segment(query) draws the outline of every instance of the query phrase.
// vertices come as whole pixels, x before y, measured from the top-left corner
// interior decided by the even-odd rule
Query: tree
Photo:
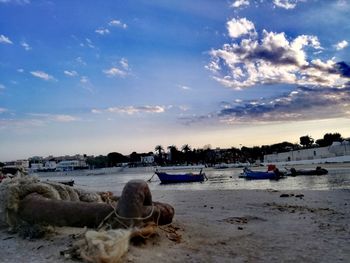
[[[344,140],[343,139],[340,133],[326,133],[323,137],[323,139],[320,139],[316,140],[316,143],[321,147],[326,147],[332,145],[333,142],[338,141],[340,142]]]
[[[314,139],[312,138],[308,135],[305,136],[301,136],[300,139],[300,145],[302,145],[304,147],[311,147],[312,143],[313,145]]]
[[[183,148],[181,148],[184,153],[188,153],[191,149],[189,145],[187,144],[186,144],[181,147]]]
[[[184,153],[184,160],[188,163],[190,161],[190,157],[189,153],[191,150],[190,146],[187,144],[186,144],[181,147],[183,148],[181,148]]]
[[[158,155],[161,159],[162,154],[164,151],[163,147],[160,145],[158,145],[155,147],[155,151],[158,152]]]
[[[116,152],[112,152],[107,155],[108,164],[110,167],[115,166],[120,163],[127,162],[128,160],[128,158],[121,154]]]
[[[141,160],[141,155],[134,151],[134,152],[131,153],[129,157],[131,162],[136,163],[140,162]]]
[[[172,145],[167,147],[169,151],[170,155],[170,161],[173,163],[177,163],[180,159],[180,153],[175,145]]]
[[[155,148],[155,150],[158,154],[158,155],[155,161],[157,161],[155,162],[161,165],[163,164],[163,155],[164,149],[161,145],[157,145]]]

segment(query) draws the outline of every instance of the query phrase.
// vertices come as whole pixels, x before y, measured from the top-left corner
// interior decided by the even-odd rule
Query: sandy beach
[[[138,245],[131,245],[125,258],[125,262],[347,262],[350,257],[350,190],[336,190],[314,191],[310,190],[296,191],[279,191],[271,189],[265,190],[244,190],[156,191],[152,192],[153,200],[170,203],[175,209],[175,217],[171,225],[158,228],[157,235]],[[42,239],[36,240],[26,240],[21,238],[16,234],[10,234],[5,229],[1,229],[0,236],[0,257],[2,262],[77,262],[60,255],[60,251],[65,250],[74,239],[75,235],[82,233],[84,229],[64,227],[65,228],[55,228],[55,232]]]

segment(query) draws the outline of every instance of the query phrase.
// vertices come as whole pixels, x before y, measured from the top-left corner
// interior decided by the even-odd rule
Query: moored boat
[[[66,185],[70,186],[74,186],[74,182],[75,184],[74,180],[59,181],[47,180],[47,182],[52,182]]]
[[[290,171],[290,176],[308,175],[324,175],[328,174],[328,170],[325,169],[318,166],[316,169],[299,169],[291,168]]]
[[[170,173],[156,171],[155,173],[163,184],[176,183],[196,182],[202,182],[206,179],[207,179],[206,175],[200,171],[201,172],[197,174],[195,173],[173,174],[168,174]]]
[[[283,172],[282,174],[274,165],[268,167],[268,171],[253,171],[248,168],[244,168],[243,171],[242,175],[239,177],[252,180],[267,179],[277,180],[284,176]]]

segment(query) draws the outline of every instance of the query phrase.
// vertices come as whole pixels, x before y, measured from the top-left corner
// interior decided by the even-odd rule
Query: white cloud
[[[0,43],[5,44],[13,44],[13,42],[7,37],[1,34],[0,37]]]
[[[184,85],[178,85],[179,88],[183,90],[190,90],[192,89],[188,86]]]
[[[22,5],[29,4],[30,2],[30,0],[0,0],[0,3],[6,3],[10,4],[10,3]]]
[[[96,33],[102,35],[106,35],[110,33],[109,29],[102,28],[98,28],[100,29],[95,30]]]
[[[296,6],[298,2],[302,2],[306,0],[273,0],[273,3],[278,7],[286,9],[294,9]]]
[[[86,76],[82,76],[80,80],[81,83],[86,84],[84,83],[89,83],[89,78]]]
[[[16,70],[18,71],[16,72],[23,73],[24,71],[24,69],[20,68]]]
[[[22,42],[21,45],[26,51],[28,51],[32,49],[28,43],[24,42]]]
[[[94,114],[99,114],[103,113],[103,111],[98,109],[93,109],[90,111]]]
[[[341,41],[335,45],[334,45],[336,49],[337,50],[341,50],[347,47],[348,46],[348,42],[346,40],[342,40],[344,41]]]
[[[94,93],[94,86],[91,82],[89,78],[86,76],[81,76],[80,80],[81,86],[82,87],[91,93]]]
[[[115,67],[112,67],[112,68],[105,70],[103,70],[103,74],[104,72],[107,76],[112,77],[123,77],[127,75],[127,72],[124,71]]]
[[[8,129],[11,130],[12,133],[15,129],[19,129],[15,131],[20,131],[22,132],[23,130],[24,129],[32,127],[39,127],[44,125],[45,124],[42,120],[34,119],[0,119],[0,130]]]
[[[28,115],[35,117],[41,118],[47,121],[62,122],[71,122],[79,120],[80,119],[71,115],[61,114],[57,114],[39,113],[31,113]]]
[[[0,84],[0,90],[2,90],[6,88],[3,84]]]
[[[137,113],[143,113],[141,112],[148,113],[161,113],[165,111],[165,107],[161,106],[139,106],[137,107],[133,106],[130,106],[126,107],[118,107],[108,108],[107,111],[113,113],[125,113],[131,115]]]
[[[86,41],[86,45],[91,48],[95,48],[95,47],[92,42],[89,38],[86,38],[85,41]]]
[[[128,28],[127,27],[127,24],[123,23],[119,20],[113,20],[109,22],[108,25],[114,27],[120,27],[124,29]]]
[[[116,107],[112,107],[105,109],[92,109],[91,112],[95,114],[108,113],[115,113],[126,114],[131,115],[139,113],[161,113],[165,112],[166,108],[167,107],[155,105],[157,106],[151,106],[148,105],[144,106],[134,106]]]
[[[123,68],[123,69],[128,70],[129,66],[128,61],[126,58],[122,58],[119,63],[120,63]]]
[[[246,6],[250,4],[249,0],[237,0],[233,2],[231,6],[231,7],[236,8],[243,7],[241,6]]]
[[[66,75],[72,77],[78,76],[78,73],[75,71],[74,70],[72,71],[65,70],[64,73]]]
[[[8,111],[6,108],[1,108],[0,106],[0,114]]]
[[[317,50],[321,50],[322,48],[316,36],[302,35],[298,36],[294,39],[289,40],[284,33],[276,33],[263,30],[262,36],[259,40],[256,36],[249,35],[238,43],[224,44],[222,48],[210,52],[212,59],[206,68],[214,73],[213,78],[225,86],[238,89],[252,86],[258,84],[270,84],[281,83],[303,85],[333,86],[342,87],[349,81],[342,71],[343,66],[333,60],[322,61],[318,59],[308,59],[306,50],[312,49]]]
[[[62,115],[51,115],[51,119],[58,122],[71,122],[76,121],[79,119],[75,117],[70,115],[64,115],[60,114]]]
[[[185,112],[189,110],[190,108],[188,106],[184,105],[180,105],[179,108],[181,111]]]
[[[255,28],[254,24],[250,21],[245,18],[237,19],[237,21],[234,17],[233,19],[227,22],[227,26],[228,32],[230,37],[235,38],[237,38],[244,35],[252,35],[252,36],[256,35]]]
[[[31,71],[30,73],[34,76],[41,79],[48,81],[51,80],[55,80],[55,78],[54,77],[50,75],[45,72],[41,71]]]
[[[75,60],[76,62],[80,64],[86,66],[84,65],[88,65],[87,64],[83,59],[82,57],[77,57]]]

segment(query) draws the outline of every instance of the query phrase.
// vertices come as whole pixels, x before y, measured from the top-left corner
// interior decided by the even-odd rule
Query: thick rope
[[[123,222],[121,220],[140,220],[138,221],[146,220],[152,217],[154,210],[154,206],[152,203],[152,208],[150,214],[144,217],[124,217],[118,214],[118,213],[115,206],[113,206],[109,197],[108,196],[107,202],[113,209],[113,211],[111,212],[102,220],[97,229],[99,230],[103,228],[106,223],[107,220],[114,214],[116,217],[117,222],[121,224],[125,229],[132,228]],[[160,213],[159,213],[156,224],[158,226],[159,219],[160,217]],[[122,219],[120,220],[119,220],[117,219]]]

